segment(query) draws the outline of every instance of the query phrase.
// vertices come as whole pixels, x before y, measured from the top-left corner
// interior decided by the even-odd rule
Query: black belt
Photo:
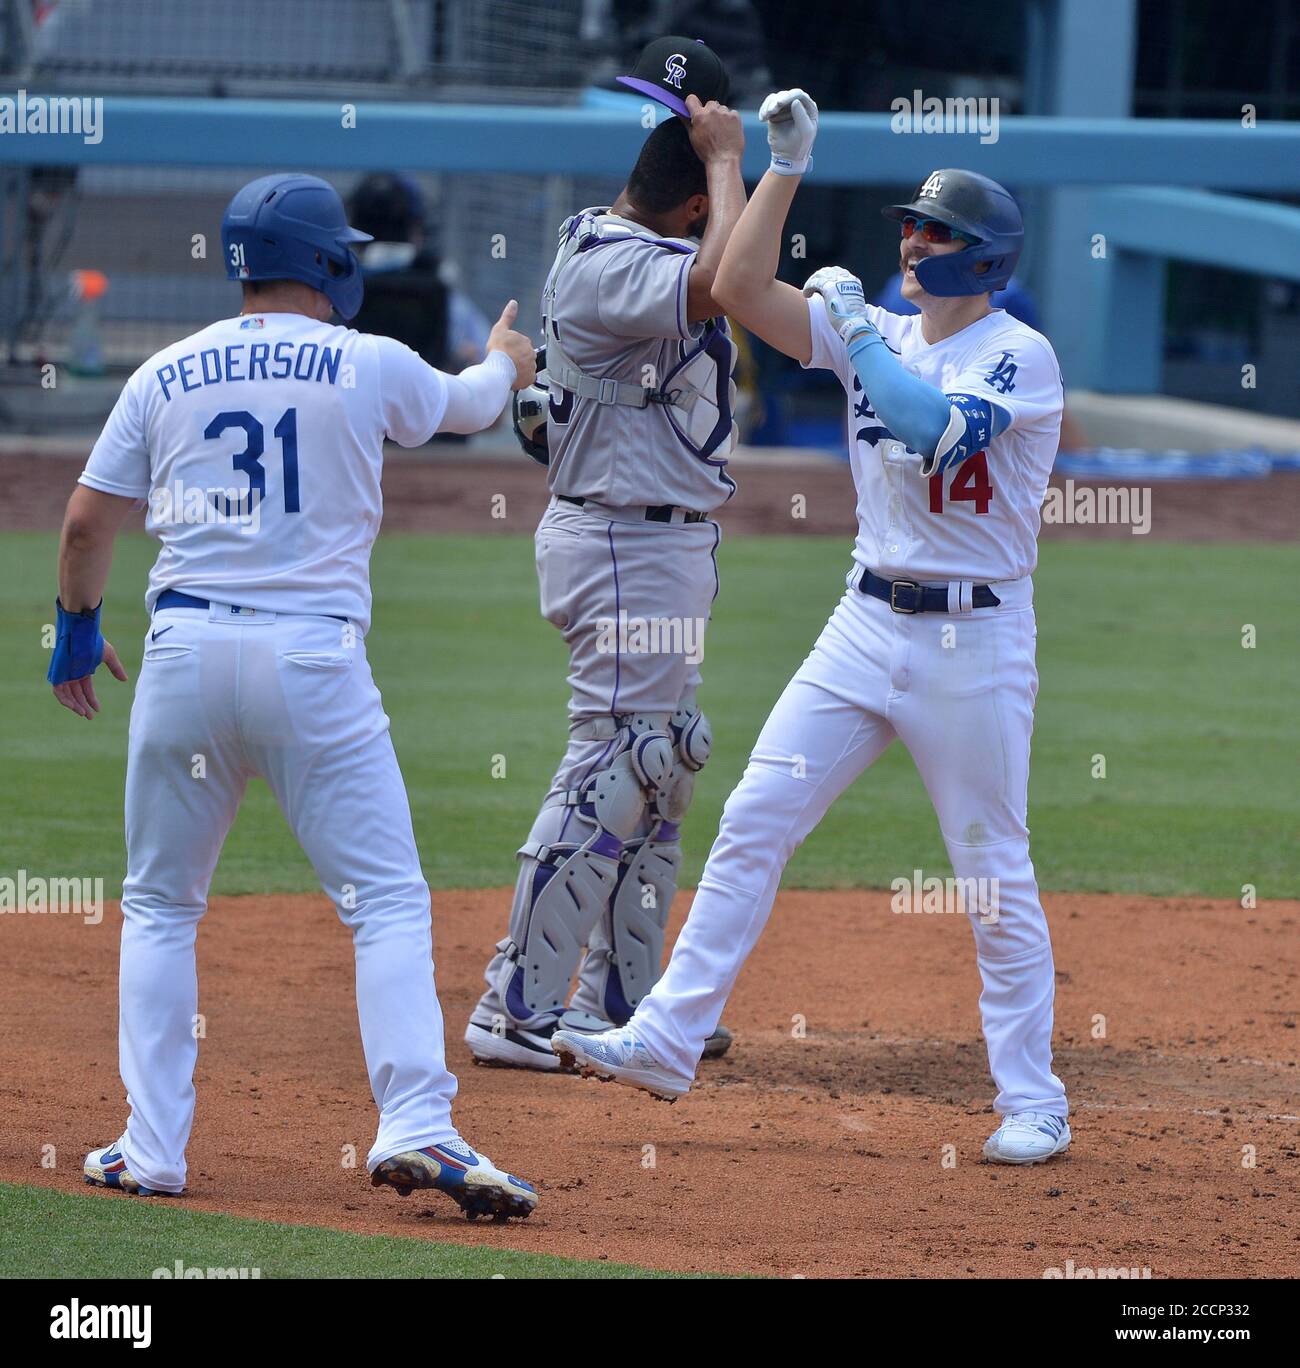
[[[910,614],[921,612],[935,612],[950,613],[948,586],[924,587],[912,581],[900,580],[892,581],[879,577],[864,569],[857,585],[860,591],[885,601],[895,613]],[[973,585],[972,606],[976,608],[997,606],[1002,602],[987,584]]]
[[[181,608],[207,610],[211,607],[210,601],[181,591],[167,590],[161,593],[155,603],[154,610]],[[324,615],[347,623],[348,618],[337,615]]]
[[[647,506],[644,517],[649,521],[671,523],[674,513],[678,511],[678,506],[668,504],[656,506]],[[705,520],[708,515],[702,512],[683,509],[683,523],[692,524]],[[582,508],[586,502],[584,498],[556,495],[559,500]]]

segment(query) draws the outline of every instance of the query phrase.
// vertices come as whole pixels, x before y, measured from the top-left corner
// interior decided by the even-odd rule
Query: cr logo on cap
[[[683,54],[673,54],[665,61],[665,83],[680,90],[685,76],[685,58]]]

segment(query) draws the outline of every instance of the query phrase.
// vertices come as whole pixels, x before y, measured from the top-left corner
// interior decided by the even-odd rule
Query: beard
[[[707,213],[688,223],[685,235],[690,238],[701,240],[707,229],[709,218]]]

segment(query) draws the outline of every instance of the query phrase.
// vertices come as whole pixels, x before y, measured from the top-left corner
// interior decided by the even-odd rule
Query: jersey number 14
[[[988,473],[986,451],[979,451],[968,457],[957,469],[948,492],[949,502],[974,502],[974,512],[978,515],[987,514],[994,491]],[[929,512],[940,515],[944,510],[944,490],[945,473],[938,473],[929,477]]]
[[[266,497],[266,470],[262,463],[265,446],[263,424],[247,411],[227,411],[217,415],[204,430],[204,439],[217,440],[230,428],[241,428],[246,435],[246,447],[232,457],[235,470],[245,473],[249,479],[249,493],[233,503],[227,494],[210,494],[213,504],[225,517],[246,516]],[[273,428],[273,435],[281,441],[284,512],[300,513],[296,409],[288,408]]]

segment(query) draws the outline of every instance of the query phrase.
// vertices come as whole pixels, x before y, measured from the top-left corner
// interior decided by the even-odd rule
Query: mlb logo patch
[[[230,614],[233,616],[255,616],[257,610],[247,607],[230,605]]]
[[[242,321],[240,325],[241,330],[263,329],[265,325],[264,318],[257,316],[250,316]]]

